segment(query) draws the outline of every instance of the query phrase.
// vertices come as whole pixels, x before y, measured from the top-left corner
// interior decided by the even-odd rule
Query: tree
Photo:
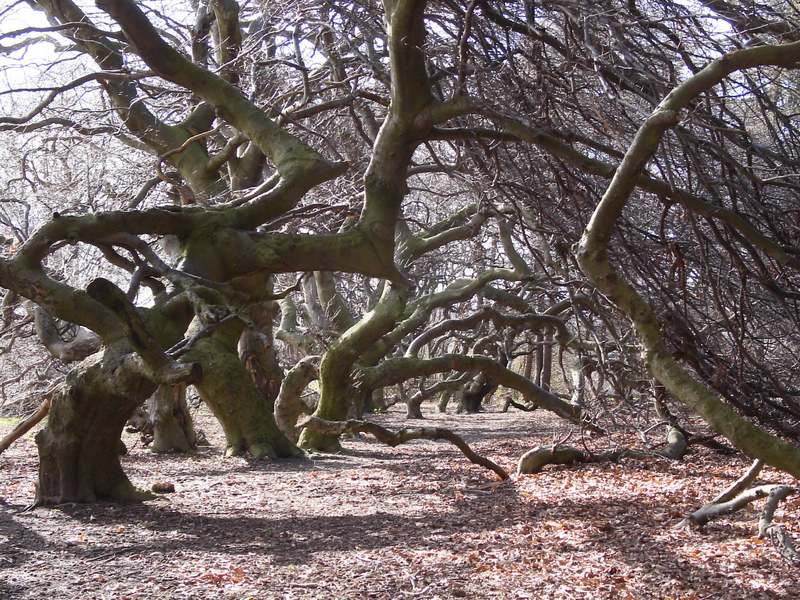
[[[797,255],[793,171],[797,163],[793,111],[797,87],[785,69],[797,66],[797,45],[787,42],[792,16],[769,8],[705,2],[709,25],[683,4],[614,2],[546,4],[401,0],[238,5],[234,0],[196,1],[164,15],[146,2],[98,0],[96,15],[69,0],[28,2],[47,17],[50,27],[24,27],[2,34],[10,60],[33,51],[73,57],[75,66],[55,68],[56,84],[34,88],[36,104],[24,106],[26,89],[10,89],[12,115],[0,117],[0,127],[41,152],[18,160],[20,177],[9,177],[4,227],[15,237],[0,265],[9,325],[21,296],[34,303],[44,344],[43,318],[77,327],[101,349],[76,364],[52,399],[48,425],[37,437],[40,454],[39,502],[140,498],[121,469],[117,455],[119,433],[132,412],[156,391],[193,384],[224,427],[229,452],[281,458],[300,454],[293,440],[303,392],[311,377],[320,378],[316,422],[359,417],[379,390],[416,381],[420,391],[408,397],[409,417],[421,417],[420,401],[438,392],[459,388],[463,404],[474,410],[499,385],[516,390],[526,402],[596,431],[612,416],[609,394],[639,414],[649,387],[630,318],[653,376],[741,450],[797,475],[800,416],[792,358],[797,346]],[[85,161],[94,180],[76,185],[74,145],[129,158],[100,171]],[[74,246],[96,248],[75,260],[96,264],[84,291],[58,277]],[[336,450],[341,427],[306,427],[298,441],[305,448]],[[283,378],[275,338],[298,367]],[[530,355],[528,376],[514,372],[514,358]],[[38,172],[62,154],[57,179]],[[555,362],[568,394],[552,388]],[[34,232],[30,222],[31,199],[43,224]],[[57,330],[47,349],[66,343]],[[40,197],[53,191],[65,197],[49,203]],[[70,186],[91,192],[70,200]],[[737,350],[733,361],[718,348]]]

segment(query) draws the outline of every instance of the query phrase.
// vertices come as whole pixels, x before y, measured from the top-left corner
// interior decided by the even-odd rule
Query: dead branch
[[[764,464],[762,460],[756,459],[746,473],[712,500],[710,504],[719,504],[730,500],[748,488],[755,480],[761,471]]]
[[[774,543],[781,556],[790,563],[800,566],[800,555],[792,539],[782,526],[773,524],[773,517],[779,503],[791,495],[798,493],[798,488],[782,484],[764,485],[748,489],[731,497],[754,481],[763,466],[762,461],[756,460],[744,475],[710,503],[705,505],[680,522],[678,526],[690,526],[701,528],[711,520],[740,510],[756,500],[766,497],[767,499],[759,519],[759,538],[768,538]]]
[[[51,403],[51,396],[48,394],[37,409],[29,416],[15,426],[13,430],[0,441],[0,455],[13,444],[13,443],[29,431],[38,423],[48,415]]]
[[[754,501],[768,496],[773,489],[781,486],[769,485],[763,485],[746,490],[733,498],[724,502],[718,503],[709,503],[698,509],[687,517],[683,523],[699,528],[707,524],[708,522],[721,516],[733,513],[742,509]]]
[[[360,432],[371,434],[378,440],[392,447],[417,439],[444,440],[453,444],[473,463],[491,470],[504,480],[509,478],[508,473],[501,467],[492,461],[474,452],[462,438],[450,430],[442,428],[428,428],[402,429],[395,433],[377,424],[365,421],[356,420],[340,421],[329,421],[312,416],[299,423],[299,429],[308,428],[318,433],[340,435],[347,432],[351,433]]]

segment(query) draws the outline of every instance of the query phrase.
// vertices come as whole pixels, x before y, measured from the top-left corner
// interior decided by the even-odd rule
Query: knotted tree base
[[[151,497],[149,493],[135,489],[123,471],[119,459],[121,447],[120,436],[125,423],[134,411],[155,389],[155,385],[129,368],[130,355],[111,357],[98,354],[85,360],[68,375],[62,390],[54,395],[47,426],[35,436],[40,458],[36,505],[58,504],[68,502],[93,502],[101,499],[123,502],[137,501]]]

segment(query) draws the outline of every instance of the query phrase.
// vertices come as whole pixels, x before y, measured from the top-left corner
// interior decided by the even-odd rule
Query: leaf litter
[[[345,439],[343,455],[313,455],[306,459],[262,463],[221,457],[225,439],[210,416],[201,411],[198,421],[211,443],[192,456],[153,455],[132,437],[125,439],[132,451],[122,461],[133,482],[143,488],[169,482],[176,491],[140,505],[68,505],[24,511],[33,498],[37,462],[35,445],[30,434],[0,457],[0,598],[82,600],[170,598],[174,599],[485,598],[732,599],[800,597],[800,573],[782,560],[775,549],[756,537],[757,506],[712,522],[701,532],[674,527],[686,514],[703,504],[748,468],[746,458],[721,456],[701,447],[680,461],[625,459],[619,464],[556,466],[506,482],[468,462],[450,445],[422,440],[391,449],[366,436]],[[523,452],[550,441],[563,424],[545,414],[488,412],[475,415],[440,415],[430,411],[424,425],[448,427],[465,437],[475,450],[511,470]],[[799,501],[790,499],[778,511],[775,519],[800,538]],[[398,407],[370,418],[394,430],[408,425]],[[620,434],[590,442],[596,445],[635,444],[635,437]],[[765,469],[761,480],[790,483],[787,476]]]

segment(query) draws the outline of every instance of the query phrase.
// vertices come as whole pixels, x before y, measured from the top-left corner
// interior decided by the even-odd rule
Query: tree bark
[[[264,302],[249,313],[257,328],[247,328],[243,331],[239,343],[239,356],[253,379],[254,383],[261,393],[268,407],[272,411],[282,383],[284,375],[279,365],[275,348],[272,323],[272,318],[277,308],[274,302]]]
[[[100,499],[124,502],[142,500],[151,495],[135,488],[124,473],[119,461],[121,432],[127,420],[139,404],[152,394],[156,386],[149,380],[134,373],[127,362],[131,355],[114,354],[113,350],[105,353],[106,357],[96,354],[76,366],[68,375],[62,390],[54,395],[47,426],[35,436],[40,458],[36,505],[60,504],[66,502],[93,502]]]
[[[153,428],[153,439],[150,450],[157,453],[166,453],[170,452],[183,453],[194,452],[197,447],[197,441],[191,417],[186,401],[186,385],[180,384],[174,386],[160,385],[148,401],[148,416]]]
[[[278,428],[269,405],[257,388],[238,355],[237,344],[242,328],[241,324],[234,320],[219,327],[209,336],[200,339],[187,354],[185,358],[201,363],[204,375],[202,381],[195,385],[201,398],[210,408],[223,427],[226,438],[226,456],[248,454],[255,458],[268,457],[272,458],[297,456],[301,454],[297,448]]]
[[[281,431],[291,440],[296,443],[299,437],[299,431],[296,426],[299,416],[303,413],[308,411],[308,407],[302,400],[302,394],[310,382],[318,377],[318,370],[319,356],[308,356],[299,362],[291,369],[287,373],[281,385],[278,397],[275,403],[275,416],[276,422]]]

